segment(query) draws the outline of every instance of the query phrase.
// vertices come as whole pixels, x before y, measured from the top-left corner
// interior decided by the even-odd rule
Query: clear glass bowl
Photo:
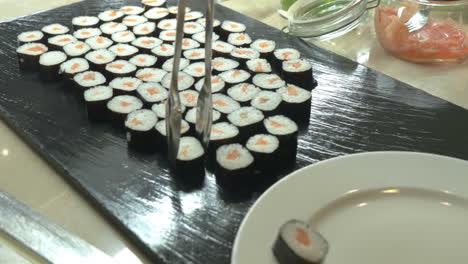
[[[421,63],[461,62],[468,57],[468,0],[454,1],[407,0],[381,0],[380,6],[376,8],[374,24],[377,36],[380,43],[387,51],[400,58],[414,62]],[[430,8],[429,18],[427,24],[419,30],[410,33],[405,25],[410,18],[420,10],[428,9]]]

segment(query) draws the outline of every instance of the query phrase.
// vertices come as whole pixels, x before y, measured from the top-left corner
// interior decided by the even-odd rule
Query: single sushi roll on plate
[[[244,188],[247,187],[252,179],[254,168],[254,159],[252,155],[245,147],[240,144],[235,143],[235,144],[224,145],[218,148],[216,152],[216,157],[215,172],[217,183],[222,187],[230,189]]]
[[[218,123],[213,123],[211,130],[210,137],[210,141],[208,149],[209,162],[213,163],[216,159],[216,150],[223,145],[238,143],[240,142],[239,135],[239,129],[235,126],[227,122],[220,122]],[[215,165],[211,164],[209,165]]]
[[[155,55],[158,59],[158,61],[156,65],[156,67],[161,68],[164,63],[167,60],[174,56],[174,54],[175,50],[173,45],[164,43],[151,50],[151,53]]]
[[[263,113],[259,110],[253,107],[242,107],[237,110],[229,114],[227,118],[232,124],[239,128],[240,134],[241,143],[245,143],[248,138],[252,135],[263,133],[264,131],[263,123],[264,117]]]
[[[290,220],[281,226],[272,250],[275,257],[279,264],[301,263],[302,264],[322,264],[329,250],[328,242],[322,235],[308,224],[302,221],[296,220]]]
[[[212,100],[213,108],[218,111],[222,113],[227,115],[232,113],[237,110],[240,109],[240,104],[236,101],[230,97],[226,95],[218,93],[216,93],[212,95]]]
[[[211,78],[211,92],[214,93],[219,93],[224,91],[225,83],[222,79],[221,77],[214,75]],[[205,78],[203,78],[201,79],[195,83],[195,89],[199,92],[202,88],[204,84],[205,80]]]
[[[156,140],[156,132],[153,130],[158,120],[155,113],[153,111],[145,109],[140,109],[129,113],[126,118],[125,123],[127,143],[130,148],[140,151],[149,152],[153,152],[157,149]]]
[[[234,48],[232,52],[230,53],[230,57],[240,63],[241,68],[247,69],[247,67],[246,62],[249,60],[256,59],[260,57],[260,56],[259,52],[253,49],[249,48]]]
[[[19,46],[23,45],[27,43],[37,42],[39,43],[44,41],[44,33],[40,31],[26,31],[28,32],[23,32],[18,35],[17,38]]]
[[[151,67],[154,67],[157,61],[157,59],[155,56],[146,54],[139,54],[134,56],[128,61],[131,63],[135,65],[139,69]]]
[[[257,39],[249,46],[253,49],[257,50],[260,54],[260,58],[267,59],[268,61],[272,61],[273,59],[273,53],[276,47],[276,42],[271,40],[261,39]]]
[[[17,54],[19,66],[21,70],[37,70],[39,67],[39,60],[40,56],[48,51],[48,47],[41,43],[26,43],[17,48],[16,52]]]
[[[240,64],[236,61],[231,59],[229,59],[222,57],[217,57],[212,60],[213,74],[218,75],[223,72],[231,70],[238,68]]]
[[[253,60],[248,60],[246,63],[247,69],[251,74],[262,73],[270,73],[272,72],[272,68],[269,62],[265,59],[251,59]]]
[[[199,93],[197,91],[191,90],[185,90],[179,93],[180,99],[181,104],[187,107],[187,108],[192,107],[196,107],[197,105]]]
[[[48,38],[59,35],[63,35],[66,34],[71,31],[70,30],[69,28],[61,24],[55,23],[53,24],[47,25],[42,28],[41,30],[45,35]]]
[[[63,51],[63,47],[66,45],[77,41],[77,39],[73,36],[69,34],[65,34],[63,35],[58,35],[48,38],[47,43],[47,44],[51,50]]]
[[[102,32],[99,28],[81,28],[83,29],[79,29],[73,33],[74,37],[80,40],[84,40],[93,37],[99,36],[103,33]]]
[[[141,100],[134,96],[126,95],[119,95],[121,96],[116,96],[109,100],[107,104],[108,114],[110,121],[112,121],[115,126],[119,127],[123,127],[128,114],[143,107]]]
[[[94,16],[80,16],[72,18],[72,22],[73,30],[76,31],[83,28],[91,28],[98,27],[100,20],[98,17]]]
[[[165,42],[165,43],[172,44],[175,42],[176,34],[176,30],[163,30],[165,31],[161,31],[159,35],[159,38]]]
[[[100,72],[92,71],[87,71],[76,74],[73,78],[75,84],[79,91],[83,91],[96,86],[104,85],[107,81],[104,75],[103,76]]]
[[[218,40],[219,41],[215,41],[212,46],[213,52],[213,57],[229,57],[231,52],[232,52],[235,47],[232,45],[226,42]]]
[[[41,54],[40,56],[39,61],[39,70],[41,79],[47,81],[58,80],[60,76],[59,72],[60,70],[60,65],[67,60],[67,57],[65,53],[60,51],[51,51]]]
[[[193,39],[198,42],[205,45],[206,37],[205,31],[203,31],[192,35],[192,39]],[[217,41],[219,39],[219,35],[218,35],[215,33],[213,33],[212,37],[212,41]]]
[[[219,75],[226,83],[226,87],[230,88],[231,87],[238,84],[246,82],[250,82],[251,78],[251,74],[246,71],[237,69],[233,69],[235,70],[231,70],[220,73]]]
[[[252,99],[251,104],[252,106],[260,110],[264,113],[265,116],[272,116],[281,113],[280,104],[281,106],[282,99],[281,95],[275,92],[271,91],[261,91]]]
[[[185,20],[186,22],[190,21],[194,21],[198,19],[203,17],[203,13],[202,13],[198,11],[190,11],[185,14]]]
[[[183,56],[187,59],[190,60],[191,63],[199,62],[203,62],[204,64],[205,56],[205,49],[203,48],[197,48],[199,49],[186,50],[183,52]]]
[[[185,181],[190,181],[190,183],[197,183],[204,178],[205,173],[204,160],[205,156],[205,152],[199,140],[194,137],[185,136],[180,138],[179,148],[176,160],[176,164],[175,169],[176,176]]]
[[[309,61],[302,59],[296,59],[294,60],[283,61],[282,69],[282,73],[284,80],[288,83],[296,85],[304,88],[309,91],[316,87],[316,82],[313,77],[312,66]]]
[[[85,43],[90,46],[92,50],[106,49],[112,45],[113,45],[113,41],[106,37],[100,36],[94,36],[96,37],[89,38],[85,40]]]
[[[118,78],[114,78],[109,84],[109,86],[113,89],[114,93],[114,95],[118,96],[119,95],[136,95],[136,90],[143,82],[140,80],[136,78],[132,77],[120,77]]]
[[[216,19],[214,19],[213,22],[213,31],[219,35],[220,31],[220,27],[221,23],[220,20]],[[196,21],[204,27],[206,27],[206,18],[200,18],[196,20]]]
[[[144,13],[145,12],[145,8],[138,6],[124,6],[120,8],[120,11],[124,12],[125,15],[140,15]]]
[[[89,62],[91,69],[96,71],[100,71],[104,72],[107,64],[115,60],[116,59],[116,55],[112,52],[111,52],[106,49],[98,49],[100,50],[96,50],[89,52],[85,55],[85,59]]]
[[[88,71],[90,67],[88,62],[86,59],[80,58],[73,58],[61,64],[59,72],[62,76],[62,80],[63,79],[67,81],[72,81],[74,76],[75,75],[82,72]]]
[[[257,134],[252,136],[247,140],[246,147],[251,153],[255,160],[255,169],[260,171],[264,176],[268,176],[275,175],[279,164],[282,164],[278,154],[279,150],[279,141],[277,137],[272,135],[266,134]]]
[[[167,72],[161,69],[155,68],[145,68],[138,70],[135,75],[137,78],[143,81],[148,82],[161,82],[166,75],[167,75]]]
[[[189,37],[190,37],[195,34],[201,32],[205,30],[205,27],[200,24],[196,22],[186,22],[184,25],[184,34]]]
[[[228,35],[228,40],[227,42],[237,47],[243,47],[248,48],[252,42],[252,40],[250,36],[246,33],[232,33]]]
[[[195,108],[191,108],[186,112],[185,117],[184,117],[187,122],[191,124],[191,131],[189,131],[189,134],[194,135],[198,134],[196,132],[197,113],[197,109]],[[221,116],[221,113],[215,110],[212,110],[212,121],[213,123],[219,120]]]
[[[137,36],[144,36],[151,37],[154,33],[156,29],[156,26],[154,22],[146,22],[133,27],[133,33]]]
[[[168,101],[164,101],[164,102],[158,104],[154,104],[151,108],[156,114],[158,118],[163,119],[167,118],[166,117],[166,102]],[[186,108],[185,106],[181,105],[181,112],[182,114],[185,112]]]
[[[136,39],[136,38],[132,31],[126,30],[128,31],[117,32],[111,35],[112,40],[116,43],[123,43],[127,44],[130,43]]]
[[[166,0],[142,0],[141,2],[143,7],[147,10],[157,7],[162,7],[166,6]]]
[[[167,30],[176,30],[177,22],[177,20],[173,18],[174,19],[164,19],[158,22],[157,27],[158,29],[162,31]]]
[[[272,65],[276,72],[281,72],[282,68],[282,65],[283,61],[299,59],[301,55],[299,51],[295,49],[291,48],[280,48],[282,49],[277,49],[273,52],[273,56]]]
[[[129,77],[134,76],[137,70],[137,67],[133,64],[125,60],[116,60],[106,65],[105,70],[106,68],[106,75],[109,76],[109,79],[120,77]]]
[[[176,18],[176,16],[178,12],[178,7],[176,6],[170,6],[169,8],[168,6],[169,15],[170,13],[169,17],[172,18]],[[191,11],[191,8],[186,6],[185,11],[186,14]]]
[[[196,49],[200,47],[201,46],[200,43],[192,39],[188,38],[183,38],[182,45],[182,50],[187,50]]]
[[[291,84],[288,85],[277,90],[277,92],[282,98],[282,104],[281,108],[286,116],[292,119],[296,122],[300,124],[308,124],[309,122],[311,107],[311,92]]]
[[[113,91],[111,87],[105,86],[98,86],[91,88],[84,91],[84,100],[85,102],[87,115],[89,120],[96,121],[102,121],[107,120],[107,104],[109,100],[113,97]]]
[[[162,153],[166,153],[167,151],[167,135],[166,124],[166,120],[160,120],[162,121],[158,121],[155,127],[156,135],[156,143],[158,147],[158,148]],[[180,135],[183,136],[187,135],[188,132],[190,128],[190,126],[185,120],[181,120]]]
[[[140,98],[144,104],[145,107],[150,108],[152,105],[160,103],[166,100],[168,96],[168,91],[164,88],[158,83],[152,82],[147,82],[138,86],[137,90],[137,94],[138,98]]]
[[[108,22],[121,22],[125,14],[124,12],[117,10],[106,10],[108,11],[104,11],[98,14],[98,18],[105,23]]]
[[[172,72],[173,70],[174,64],[174,60],[175,59],[171,58],[167,60],[166,60],[162,66],[162,69],[168,72]],[[183,71],[190,63],[188,59],[182,58],[180,58],[179,65],[179,71]]]
[[[223,41],[227,41],[228,39],[229,34],[234,33],[241,33],[245,32],[246,28],[246,27],[244,24],[228,20],[225,20],[221,25],[220,34],[221,38]]]
[[[139,50],[135,47],[128,44],[116,44],[108,48],[108,50],[114,53],[120,59],[124,60],[128,60],[132,57],[137,54]]]
[[[67,56],[71,58],[81,57],[82,59],[85,55],[85,54],[91,50],[91,47],[87,44],[84,42],[78,41],[65,45],[63,48],[64,51]]]
[[[121,23],[115,22],[109,22],[102,24],[100,27],[100,29],[102,33],[105,37],[110,37],[115,33],[124,31],[128,30],[128,27],[125,25]]]
[[[136,26],[146,22],[149,20],[146,17],[138,15],[128,15],[124,17],[122,23],[126,25],[129,29],[131,29]]]
[[[158,46],[162,44],[162,41],[159,39],[154,37],[150,37],[142,36],[144,37],[139,37],[132,41],[131,44],[136,47],[143,53],[147,54],[151,54],[151,50]]]
[[[189,75],[184,72],[179,72],[178,77],[178,90],[181,91],[193,88],[195,81],[193,77]],[[165,75],[161,82],[161,83],[166,89],[170,90],[170,89],[172,74],[169,74]]]
[[[144,13],[144,15],[149,21],[157,23],[161,20],[169,17],[169,13],[168,9],[159,7],[155,7],[148,10]]]
[[[184,72],[195,78],[196,82],[197,81],[205,76],[205,63],[203,62],[196,62],[187,66],[183,71]]]
[[[251,84],[247,83],[241,83],[232,87],[227,90],[227,94],[233,99],[240,103],[241,106],[250,106],[250,101],[262,90],[257,87]]]
[[[263,89],[268,90],[275,90],[285,86],[286,82],[282,79],[276,74],[271,74],[259,73],[261,74],[256,74],[252,79],[253,84]]]
[[[296,123],[288,117],[281,115],[278,115],[267,118],[263,121],[266,131],[270,134],[277,136],[280,142],[279,154],[281,158],[285,161],[294,161],[296,157],[297,150],[298,134],[298,127]]]

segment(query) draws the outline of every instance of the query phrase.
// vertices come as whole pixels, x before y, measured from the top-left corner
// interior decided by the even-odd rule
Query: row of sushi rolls
[[[196,109],[198,95],[204,81],[205,71],[205,20],[202,13],[187,8],[184,27],[183,52],[179,67],[178,87],[184,112],[181,127],[181,138],[175,173],[185,178],[204,177],[205,163],[213,169],[218,183],[222,186],[238,186],[244,183],[254,171],[261,174],[274,174],[286,164],[294,163],[297,147],[299,126],[308,124],[311,104],[311,90],[317,86],[312,73],[312,65],[306,59],[302,59],[299,51],[290,47],[277,47],[275,41],[264,39],[252,39],[243,23],[214,20],[212,78],[213,120],[209,148],[205,151],[195,135]],[[41,79],[45,81],[61,80],[78,92],[80,100],[84,100],[88,118],[94,122],[111,122],[117,126],[125,128],[129,147],[138,151],[167,151],[165,111],[171,79],[176,31],[177,7],[167,5],[166,0],[143,0],[141,6],[124,6],[117,10],[106,10],[94,16],[81,16],[72,18],[72,28],[58,23],[46,25],[39,30],[19,33],[17,53],[20,69],[26,71],[38,71]],[[316,256],[326,252],[326,241],[303,222],[295,220],[285,223],[273,248],[274,254],[281,263],[317,263]],[[290,262],[296,258],[306,262]]]

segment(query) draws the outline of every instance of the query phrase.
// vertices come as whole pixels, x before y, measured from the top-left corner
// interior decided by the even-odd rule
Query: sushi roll
[[[61,24],[55,23],[53,24],[47,25],[42,28],[41,30],[45,35],[48,38],[59,35],[63,35],[66,34],[71,31],[70,30],[69,28]]]
[[[109,22],[102,24],[100,27],[101,33],[102,31],[103,36],[110,38],[114,33],[120,32],[128,30],[128,27],[125,25],[121,23],[115,22]]]
[[[216,150],[223,145],[238,143],[240,142],[239,137],[239,129],[235,126],[227,122],[221,122],[217,123],[214,123],[211,128],[210,139],[208,150],[209,161],[214,161],[216,157]]]
[[[260,110],[264,113],[265,116],[272,116],[280,113],[281,111],[280,106],[282,101],[282,97],[278,93],[271,91],[261,91],[252,99],[251,104],[252,106]]]
[[[104,11],[98,14],[98,18],[105,23],[108,22],[121,22],[125,14],[124,12],[117,10],[106,10],[108,11]]]
[[[135,26],[139,25],[148,21],[148,20],[146,17],[138,15],[129,15],[125,17],[124,16],[122,23],[126,25],[129,29],[133,29]]]
[[[29,31],[27,32],[23,32],[18,35],[17,38],[19,46],[23,45],[27,43],[31,43],[36,42],[40,43],[44,41],[44,33],[40,31]]]
[[[250,36],[246,33],[230,33],[228,37],[228,43],[237,47],[241,47],[248,48],[252,42],[252,40]]]
[[[140,15],[144,13],[145,12],[145,8],[138,6],[124,6],[120,8],[120,11],[124,12],[125,15]]]
[[[156,7],[165,7],[166,5],[166,0],[142,0],[141,2],[143,7],[147,10],[149,10]]]
[[[169,8],[168,6],[169,15],[170,13],[169,18],[176,18],[178,11],[178,7],[176,6],[170,6]],[[185,11],[186,14],[191,11],[191,8],[186,6]]]
[[[88,71],[90,67],[88,61],[82,58],[73,58],[61,64],[59,72],[62,76],[62,80],[63,79],[67,81],[72,81],[74,76],[75,75],[82,72]]]
[[[199,62],[203,62],[204,64],[205,56],[205,49],[203,48],[197,48],[199,49],[187,50],[183,52],[183,55],[186,59],[190,60],[191,63]]]
[[[142,81],[136,78],[132,77],[120,77],[112,80],[109,84],[109,85],[113,90],[115,96],[122,95],[136,95],[136,90],[142,83]]]
[[[283,61],[282,70],[283,77],[286,82],[292,84],[302,87],[309,91],[316,87],[316,82],[313,77],[312,66],[307,60],[301,59],[294,59],[296,60]]]
[[[193,88],[195,81],[193,77],[189,75],[184,72],[179,72],[178,77],[178,90],[181,91]],[[170,89],[172,74],[169,74],[165,75],[161,82],[161,83],[166,89],[170,90]]]
[[[250,152],[243,146],[240,144],[237,143],[233,144],[224,145],[218,148],[216,152],[216,159],[215,170],[216,180],[219,185],[224,188],[232,189],[245,188],[252,179],[252,173],[254,169],[254,158]]]
[[[67,34],[63,34],[65,35],[60,35],[54,36],[50,38],[47,40],[47,44],[51,50],[63,51],[63,47],[66,45],[77,41],[77,39],[71,35]]]
[[[239,62],[238,62],[234,60],[221,57],[217,57],[212,60],[213,74],[218,75],[223,72],[235,69],[240,65]]]
[[[125,121],[126,135],[127,142],[129,147],[138,151],[149,152],[153,152],[157,149],[156,140],[156,132],[153,130],[158,120],[155,113],[153,111],[145,109],[140,109],[129,113],[127,116]]]
[[[250,82],[251,78],[251,74],[246,71],[242,70],[234,69],[235,70],[231,70],[223,72],[219,75],[226,83],[227,88],[229,88],[235,85],[246,82]]]
[[[96,37],[89,38],[85,40],[85,43],[90,46],[92,50],[106,49],[113,45],[113,41],[106,37],[100,36],[94,36]]]
[[[168,93],[166,89],[162,87],[159,83],[151,82],[147,82],[138,86],[137,91],[137,95],[142,101],[145,107],[149,108],[153,105],[161,102],[167,99],[168,95]]]
[[[309,264],[321,264],[324,260],[328,252],[328,243],[325,238],[308,224],[302,221],[296,220],[290,220],[281,226],[272,250],[275,257],[279,264],[288,264],[292,263]]]
[[[91,28],[99,26],[100,20],[98,17],[94,16],[79,16],[73,18],[72,21],[73,30],[76,31],[80,29],[87,28]]]
[[[164,153],[167,152],[167,135],[166,124],[166,120],[162,120],[158,122],[157,122],[155,126],[156,136],[156,143],[158,147],[159,150]],[[188,132],[190,128],[190,126],[185,120],[181,120],[181,122],[180,133],[181,137],[186,135]]]
[[[137,36],[143,36],[150,37],[154,35],[156,28],[156,26],[154,22],[146,22],[133,27],[133,33]]]
[[[167,75],[167,72],[161,69],[155,68],[145,68],[138,70],[135,75],[137,78],[143,81],[148,82],[161,82],[166,75]]]
[[[162,44],[162,41],[157,38],[153,37],[140,37],[131,42],[132,45],[136,47],[143,53],[147,54],[151,54],[151,50],[158,46]]]
[[[85,102],[87,115],[89,120],[96,121],[102,121],[107,120],[107,104],[109,100],[113,97],[113,91],[111,87],[105,86],[98,86],[91,88],[84,91],[84,100]]]
[[[92,87],[103,85],[106,83],[106,79],[104,75],[103,76],[100,72],[92,71],[86,71],[76,74],[73,78],[75,84],[78,89],[76,90],[82,91],[86,90]]]
[[[111,39],[116,43],[121,43],[126,44],[130,43],[136,39],[136,38],[132,31],[126,30],[128,31],[117,32],[111,35]]]
[[[246,148],[250,151],[253,156],[255,160],[255,169],[259,171],[264,175],[275,175],[276,173],[278,164],[282,164],[278,154],[279,148],[279,141],[277,137],[272,135],[266,134],[256,134],[248,139],[246,144]]]
[[[205,30],[205,27],[200,24],[196,22],[186,22],[184,25],[184,29],[183,29],[185,36],[190,37],[195,34],[201,32]]]
[[[193,63],[187,66],[183,71],[184,72],[195,78],[196,82],[197,81],[205,76],[205,63],[203,62],[195,62],[197,63]]]
[[[247,69],[251,74],[262,73],[270,73],[272,72],[272,68],[269,62],[265,59],[251,59],[253,60],[248,60],[246,63]]]
[[[191,130],[193,130],[189,132],[189,134],[194,135],[198,134],[196,132],[197,112],[197,108],[192,108],[188,110],[185,115],[185,119],[187,122],[191,124]],[[217,121],[221,118],[221,113],[215,110],[212,110],[212,121],[213,123]]]
[[[129,77],[134,76],[135,72],[137,71],[137,67],[133,64],[125,60],[116,60],[106,65],[105,70],[106,68],[106,75],[111,79],[119,77]]]
[[[37,70],[39,67],[39,60],[40,56],[48,51],[48,47],[43,44],[39,43],[26,43],[28,44],[24,44],[17,48],[16,52],[17,54],[19,66],[21,70]]]
[[[276,74],[272,74],[260,73],[261,74],[256,74],[252,79],[253,84],[263,89],[267,90],[271,90],[278,89],[285,86],[286,82],[282,79]]]
[[[298,127],[296,123],[288,117],[281,115],[277,115],[265,119],[263,122],[265,128],[268,133],[274,135],[278,137],[280,143],[279,150],[278,154],[283,161],[286,166],[295,161],[296,156],[297,152],[298,136]]]
[[[224,92],[225,83],[222,79],[221,77],[215,75],[211,77],[211,92],[214,93]],[[204,84],[205,80],[205,78],[203,78],[201,79],[195,83],[195,89],[199,92],[202,88]]]
[[[136,55],[129,60],[129,62],[135,65],[139,69],[141,69],[149,67],[154,67],[157,61],[157,59],[156,57],[152,55],[143,54],[140,54]]]
[[[232,52],[235,47],[227,42],[221,41],[217,40],[219,41],[215,41],[212,46],[213,52],[213,57],[229,57],[231,52]]]
[[[128,44],[116,44],[112,46],[107,49],[115,54],[116,54],[117,58],[124,60],[128,60],[132,57],[137,54],[139,50],[135,47]]]
[[[232,113],[237,110],[240,109],[240,104],[236,101],[228,96],[218,93],[216,93],[212,95],[212,104],[214,109],[222,113],[227,115]]]
[[[256,59],[260,57],[260,56],[259,52],[253,49],[249,48],[234,48],[230,55],[231,58],[239,62],[241,68],[247,69],[247,67],[246,62],[249,60]]]
[[[164,101],[164,102],[158,104],[154,104],[151,108],[156,114],[158,118],[163,119],[167,118],[166,117],[166,102],[168,101]],[[186,108],[185,106],[181,105],[181,110],[182,114],[185,112]]]
[[[185,14],[185,20],[186,22],[193,21],[197,20],[198,19],[203,17],[203,13],[202,13],[198,11],[190,11]]]
[[[102,32],[99,28],[83,28],[74,32],[73,34],[76,39],[83,40],[93,37],[99,36],[103,33]]]
[[[60,66],[60,65],[67,60],[67,57],[65,53],[60,51],[51,51],[41,54],[40,56],[39,61],[39,70],[41,79],[47,81],[58,80],[60,76],[59,74]]]
[[[183,38],[182,45],[182,50],[187,50],[196,49],[200,47],[201,46],[200,43],[192,39],[188,38]]]
[[[291,48],[283,48],[281,49],[276,49],[273,53],[274,57],[273,55],[272,65],[275,71],[280,72],[281,72],[282,68],[282,65],[283,61],[294,60],[299,59],[301,55],[299,51],[295,49]]]
[[[161,31],[159,35],[159,38],[165,42],[165,43],[169,44],[173,44],[175,42],[176,36],[176,30],[163,30],[165,31]]]
[[[198,42],[204,45],[206,40],[206,38],[205,31],[203,31],[192,35],[192,39],[193,39]],[[212,37],[212,41],[217,41],[219,39],[219,35],[218,35],[215,33],[213,33]]]
[[[220,31],[220,27],[221,23],[220,20],[216,19],[214,19],[213,22],[213,32],[217,33],[219,36]],[[199,18],[199,19],[195,21],[197,22],[203,26],[204,27],[206,27],[206,18]]]
[[[167,60],[166,60],[162,66],[162,69],[168,72],[172,72],[174,65],[174,60],[175,59],[171,58]],[[188,59],[182,58],[180,58],[179,65],[179,71],[181,71],[185,69],[190,63]]]
[[[226,20],[221,24],[220,34],[221,38],[223,41],[227,41],[228,40],[228,36],[232,33],[241,33],[245,32],[246,28],[246,27],[244,24],[232,21]]]
[[[105,49],[98,49],[100,50],[95,50],[90,52],[85,55],[85,59],[89,62],[91,70],[100,71],[104,72],[105,70],[106,64],[110,63],[116,59],[116,55],[112,52],[109,51]]]
[[[267,59],[265,60],[272,61],[273,59],[273,51],[274,51],[276,47],[276,43],[275,42],[271,40],[261,39],[256,39],[250,46],[252,49],[257,50],[260,54],[260,58]]]
[[[308,123],[310,117],[311,99],[311,93],[306,90],[291,84],[288,85],[277,90],[277,92],[282,98],[282,104],[281,108],[286,116],[292,119],[299,124]]]
[[[134,111],[142,108],[143,104],[140,99],[134,96],[126,95],[119,95],[121,96],[116,96],[109,100],[107,104],[108,117],[110,121],[112,121],[114,125],[120,128],[124,126],[125,121],[128,114]]]
[[[187,108],[192,107],[196,107],[197,105],[199,93],[197,91],[191,90],[185,90],[179,93],[180,99],[181,104],[187,107]]]
[[[84,57],[87,52],[91,50],[91,47],[84,42],[78,41],[65,45],[63,48],[64,51],[67,56],[71,58],[82,57]]]
[[[182,180],[187,181],[191,183],[200,183],[203,179],[205,174],[205,170],[204,163],[205,153],[204,149],[199,140],[194,137],[181,137],[180,140],[179,148],[176,160],[175,172],[177,177]]]
[[[160,21],[159,21],[157,25],[157,28],[162,31],[167,30],[176,30],[177,19],[164,19]]]
[[[161,68],[164,63],[164,62],[172,57],[173,57],[175,51],[173,45],[163,43],[150,51],[154,54],[158,59],[158,63],[157,61],[156,67]]]
[[[262,121],[264,120],[264,116],[261,111],[253,107],[242,107],[237,110],[231,113],[227,117],[228,121],[239,128],[240,134],[240,139],[242,143],[245,143],[248,138],[252,135],[265,132]]]
[[[235,100],[240,103],[241,106],[250,106],[250,101],[262,90],[257,87],[251,84],[245,83],[240,83],[228,89],[227,92],[228,95]]]
[[[144,14],[144,15],[149,21],[157,23],[161,20],[169,17],[169,13],[168,9],[164,8],[157,7],[147,10]]]

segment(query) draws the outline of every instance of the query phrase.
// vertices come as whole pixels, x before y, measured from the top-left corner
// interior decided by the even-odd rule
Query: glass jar
[[[383,48],[392,54],[402,59],[414,62],[421,63],[460,62],[468,57],[468,0],[433,1],[429,0],[381,0],[380,6],[376,9],[374,22],[376,34],[379,41]],[[412,32],[410,32],[405,24],[416,14],[419,15],[418,11],[423,10],[429,11],[427,23],[420,29]]]

